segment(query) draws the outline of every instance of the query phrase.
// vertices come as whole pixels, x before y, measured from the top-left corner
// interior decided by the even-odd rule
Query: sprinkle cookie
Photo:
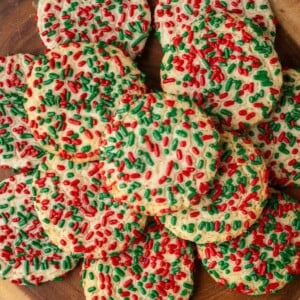
[[[0,57],[0,168],[11,168],[16,171],[21,168],[29,168],[36,165],[44,154],[44,150],[42,150],[34,139],[30,129],[27,124],[27,114],[24,108],[26,84],[27,77],[35,58],[33,56],[25,54],[18,54],[5,57]]]
[[[224,285],[229,288],[245,294],[256,295],[274,293],[285,286],[295,275],[300,273],[300,237],[299,233],[300,227],[300,204],[280,192],[272,191],[268,205],[259,219],[247,232],[241,236],[228,242],[217,244],[209,244],[202,246],[198,246],[198,250],[202,263],[209,273],[219,284]]]
[[[174,37],[182,32],[182,29],[191,24],[196,20],[202,15],[204,15],[207,7],[207,5],[204,0],[191,0],[187,1],[177,0],[159,0],[156,4],[154,12],[154,23],[156,31],[156,34],[163,48],[168,45],[172,45]]]
[[[200,106],[210,115],[215,116],[222,125],[228,127],[236,129],[242,129],[247,126],[257,123],[268,116],[278,100],[282,82],[281,67],[272,42],[263,39],[263,31],[250,20],[239,18],[235,15],[217,13],[202,16],[190,26],[190,29],[183,32],[181,36],[177,36],[175,44],[166,47],[161,66],[161,79],[163,91],[170,93],[187,95],[197,100]]]
[[[272,41],[274,42],[276,34],[276,22],[269,0],[234,0],[226,1],[216,0],[214,6],[218,10],[238,14],[252,20],[252,21],[260,26],[265,33],[264,35],[268,37]]]
[[[103,43],[94,44],[84,43],[71,43],[48,51],[45,58],[37,60],[34,65],[33,70],[28,80],[28,87],[27,92],[28,100],[25,104],[29,119],[29,124],[34,136],[45,149],[64,158],[79,161],[90,161],[98,159],[102,130],[110,115],[115,108],[120,106],[119,100],[124,93],[145,93],[145,86],[143,82],[143,76],[129,57],[125,56],[121,50]]]
[[[268,0],[260,0],[256,1],[250,0],[237,0],[222,1],[218,0],[214,1],[194,0],[185,1],[179,0],[159,0],[156,5],[154,14],[155,26],[158,37],[163,47],[169,44],[172,44],[177,39],[173,40],[185,27],[190,25],[200,17],[212,12],[212,11],[222,13],[231,13],[242,18],[244,17],[251,20],[256,24],[259,25],[265,36],[273,42],[275,38],[276,31],[275,18]]]
[[[107,0],[103,1],[87,0],[74,1],[58,0],[39,0],[37,14],[38,27],[41,38],[47,48],[52,49],[63,43],[87,41],[92,42],[96,42],[103,41],[109,44],[113,44],[126,50],[130,55],[133,58],[143,50],[151,28],[151,18],[150,9],[147,0],[139,0],[113,1]]]
[[[96,258],[116,254],[127,249],[130,244],[143,228],[147,218],[135,213],[124,204],[120,204],[112,201],[113,200],[102,185],[99,176],[100,165],[98,162],[80,163],[75,163],[71,161],[61,160],[57,156],[49,155],[46,161],[39,166],[34,184],[35,196],[35,207],[38,215],[45,230],[53,242],[67,252],[87,255],[91,255]]]
[[[0,57],[0,93],[8,96],[18,98],[17,96],[24,97],[24,93],[26,88],[26,81],[29,73],[32,67],[35,57],[31,55],[27,54],[17,54],[4,57]]]
[[[16,284],[25,285],[38,285],[45,281],[57,279],[76,266],[80,256],[66,254],[50,241],[49,237],[45,233],[35,212],[32,200],[32,195],[30,187],[33,180],[32,175],[19,174],[18,176],[8,178],[0,183],[0,279],[6,279]]]
[[[87,300],[114,299],[121,299],[144,300],[155,299],[159,300],[166,299],[173,299],[180,300],[189,299],[193,290],[193,278],[194,256],[193,248],[189,242],[177,238],[170,234],[161,226],[152,224],[146,230],[145,236],[136,241],[131,248],[117,256],[109,257],[102,259],[89,261],[87,260],[83,263],[82,280],[85,295]]]
[[[185,209],[178,212],[166,215],[160,218],[162,223],[170,230],[179,237],[185,239],[201,244],[211,242],[223,242],[231,239],[241,234],[253,224],[260,215],[266,202],[267,194],[267,171],[265,165],[259,152],[255,149],[250,141],[235,133],[225,132],[221,134],[222,153],[221,160],[221,165],[217,172],[213,187],[208,194],[203,196],[198,204],[192,205],[191,209]]]
[[[0,168],[12,168],[15,172],[21,169],[25,170],[36,166],[40,162],[42,157],[45,155],[45,151],[38,145],[33,136],[28,126],[22,117],[13,115],[13,116],[6,115],[2,117],[0,114]]]
[[[209,117],[202,113],[193,102],[183,98],[162,93],[153,93],[140,96],[132,103],[128,112],[123,114],[111,124],[107,125],[105,136],[105,144],[101,149],[100,159],[103,163],[103,172],[106,177],[106,183],[110,188],[115,198],[125,202],[145,214],[154,215],[160,215],[172,211],[176,211],[185,207],[189,207],[193,201],[198,202],[199,196],[207,192],[209,188],[209,183],[215,174],[219,160],[219,135]]]
[[[289,69],[284,71],[284,81],[282,90],[281,99],[274,111],[268,119],[261,122],[249,130],[248,134],[254,144],[262,150],[265,159],[270,170],[270,179],[272,185],[287,186],[295,186],[300,187],[300,153],[299,149],[300,141],[299,135],[300,127],[300,70]]]

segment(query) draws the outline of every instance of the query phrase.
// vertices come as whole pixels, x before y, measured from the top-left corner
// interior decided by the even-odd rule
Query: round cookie
[[[127,249],[131,243],[144,227],[146,221],[146,217],[136,213],[132,210],[128,208],[127,204],[114,202],[111,196],[102,184],[99,173],[101,166],[99,162],[76,163],[71,161],[59,159],[57,156],[50,154],[45,161],[39,165],[34,183],[35,200],[34,204],[38,215],[45,230],[53,242],[60,247],[66,252],[71,253],[76,253],[95,258],[104,257],[116,254]]]
[[[32,198],[31,186],[33,179],[32,175],[20,174],[0,182],[0,278],[5,279],[17,284],[26,285],[38,285],[43,282],[50,280],[58,279],[67,272],[75,267],[80,257],[77,255],[72,255],[65,253],[58,247],[52,243],[43,229],[34,209]]]
[[[5,57],[0,57],[0,168],[11,168],[16,171],[20,169],[34,167],[40,160],[40,159],[44,154],[44,150],[42,150],[34,139],[30,129],[27,124],[27,114],[24,108],[26,84],[27,77],[33,64],[35,57],[27,54],[18,54]]]
[[[176,36],[181,33],[183,29],[190,25],[202,15],[206,14],[206,9],[208,5],[205,0],[191,0],[187,1],[177,0],[158,0],[156,4],[154,12],[154,24],[157,36],[164,50],[167,45],[172,45]]]
[[[201,244],[212,242],[223,242],[231,239],[241,234],[251,226],[257,219],[260,215],[266,203],[268,186],[267,170],[264,162],[258,150],[254,148],[251,142],[236,133],[225,132],[221,134],[221,163],[214,181],[214,186],[207,195],[202,196],[200,202],[191,206],[191,208],[163,216],[160,219],[163,224],[178,237]]]
[[[96,42],[103,41],[109,44],[113,44],[118,47],[125,49],[130,55],[133,58],[143,50],[151,28],[151,15],[149,5],[147,0],[139,0],[113,1],[107,0],[103,1],[87,0],[74,1],[58,0],[39,0],[37,12],[37,21],[40,37],[47,48],[51,49],[63,43],[87,41],[92,42]]]
[[[288,69],[283,71],[284,79],[280,101],[269,118],[250,128],[248,135],[256,146],[261,149],[270,172],[270,180],[272,185],[285,186],[293,186],[300,187],[300,167],[299,163],[300,157],[300,153],[299,149],[300,141],[299,135],[300,129],[300,69]]]
[[[210,6],[218,11],[222,11],[225,13],[227,12],[237,14],[243,17],[250,19],[260,27],[264,32],[264,36],[269,38],[273,43],[276,35],[276,20],[269,1],[267,0],[233,0],[225,1],[217,0]]]
[[[93,44],[87,43],[71,43],[47,51],[45,57],[35,61],[32,71],[28,79],[28,87],[27,92],[28,100],[25,104],[29,120],[29,125],[35,138],[47,150],[64,158],[79,161],[90,161],[98,159],[98,155],[102,132],[113,111],[121,106],[120,99],[124,93],[145,93],[145,87],[143,80],[143,76],[129,57],[120,50],[104,43]]]
[[[217,244],[210,243],[202,246],[198,246],[198,252],[204,267],[217,283],[244,294],[256,295],[274,293],[285,286],[295,275],[300,273],[300,237],[299,233],[300,225],[300,207],[299,203],[280,192],[272,191],[269,199],[268,204],[259,220],[241,236],[225,243]]]
[[[16,172],[20,170],[25,170],[34,167],[41,162],[42,157],[45,155],[45,151],[38,145],[33,136],[30,129],[24,119],[21,115],[12,115],[11,113],[8,115],[0,115],[0,168],[12,168]]]
[[[191,25],[189,29],[184,31],[181,36],[177,36],[175,44],[166,47],[161,66],[161,75],[162,89],[166,92],[176,94],[187,95],[195,99],[208,115],[214,116],[219,123],[228,128],[239,129],[257,123],[268,116],[278,100],[282,81],[281,66],[274,48],[273,43],[263,38],[263,31],[249,19],[243,19],[233,14],[212,13],[201,17]]]
[[[32,67],[34,60],[38,57],[28,54],[16,54],[3,57],[5,56],[0,56],[0,93],[4,95],[4,96],[8,96],[18,100],[18,95],[19,96],[24,97],[24,93],[26,89],[26,81]],[[16,101],[16,104],[19,104],[18,101]]]
[[[103,175],[106,179],[106,184],[116,199],[123,202],[147,215],[159,215],[178,210],[190,206],[192,202],[198,202],[200,197],[208,191],[209,184],[216,172],[219,160],[219,135],[210,119],[191,101],[187,99],[163,93],[150,93],[136,98],[129,106],[128,112],[117,115],[113,123],[107,125],[103,146],[101,148],[100,159],[103,163]]]
[[[117,256],[109,257],[102,259],[90,261],[86,260],[83,265],[82,276],[82,282],[85,295],[87,300],[114,299],[131,299],[135,300],[162,299],[175,299],[179,300],[190,299],[193,289],[193,281],[194,253],[192,245],[188,242],[177,238],[170,234],[160,225],[152,224],[146,228],[145,235],[135,242],[131,248]]]
[[[224,1],[215,0],[217,1],[191,0],[187,1],[177,0],[161,0],[156,3],[154,14],[155,27],[157,35],[163,47],[169,44],[173,44],[174,40],[173,40],[185,27],[190,25],[200,17],[205,15],[211,12],[232,13],[240,17],[244,17],[251,20],[259,26],[264,33],[264,36],[273,41],[274,41],[276,33],[275,18],[268,0],[262,0],[256,1],[248,0],[234,1],[236,0]]]

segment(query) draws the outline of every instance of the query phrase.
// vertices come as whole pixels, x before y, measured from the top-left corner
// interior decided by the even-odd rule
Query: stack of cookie
[[[219,283],[245,294],[274,293],[300,272],[300,204],[283,193],[269,188],[273,186],[297,186],[300,178],[298,168],[298,102],[300,94],[300,73],[295,70],[284,70],[283,83],[281,66],[274,47],[275,29],[274,18],[268,1],[158,1],[155,11],[155,26],[164,54],[161,66],[162,92],[149,92],[144,82],[145,76],[132,61],[143,49],[150,30],[151,15],[148,3],[142,0],[114,1],[71,1],[39,0],[37,12],[37,24],[41,38],[47,48],[46,54],[37,56],[19,54],[0,58],[0,166],[10,168],[18,174],[0,183],[0,276],[15,283],[35,285],[62,277],[83,258],[82,283],[87,299],[189,299],[193,291],[193,275],[196,252],[211,276]]]
[[[166,93],[188,96],[212,118],[221,133],[221,163],[209,191],[199,202],[184,210],[162,216],[160,220],[168,229],[181,238],[195,242],[203,265],[217,282],[241,293],[258,295],[277,291],[299,273],[299,206],[295,201],[279,191],[269,190],[267,186],[288,187],[299,186],[298,156],[299,144],[296,133],[299,119],[297,112],[300,84],[299,70],[284,70],[283,82],[280,62],[274,49],[275,27],[274,18],[268,1],[166,1],[162,0],[157,3],[155,11],[155,23],[158,37],[163,49],[163,57],[161,67],[161,80],[162,88]],[[238,129],[239,134],[231,132]]]

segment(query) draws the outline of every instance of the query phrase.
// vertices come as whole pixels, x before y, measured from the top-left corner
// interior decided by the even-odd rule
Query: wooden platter
[[[36,31],[35,17],[36,9],[36,5],[35,1],[29,0],[8,0],[4,1],[0,1],[0,18],[1,22],[0,31],[0,56],[18,53],[26,53],[37,54],[42,53],[45,49],[40,40]],[[279,23],[278,34],[276,40],[276,48],[279,54],[283,66],[300,68],[300,0],[273,0],[271,2]],[[50,282],[36,288],[22,287],[13,285],[6,281],[0,281],[0,300],[84,300],[85,298],[79,283],[80,279],[80,266],[73,270],[63,282]],[[246,296],[235,293],[217,285],[201,267],[198,261],[197,266],[195,285],[195,293],[192,300],[247,300],[251,299],[264,300],[300,300],[300,275],[276,295],[268,295],[256,297]],[[138,61],[140,67],[147,75],[147,83],[150,88],[160,90],[159,77],[159,67],[162,55],[160,46],[158,42],[152,34],[148,41],[143,55]],[[300,200],[300,190],[295,189],[287,191]],[[9,175],[9,171],[0,169],[0,181]],[[151,6],[154,7],[154,0],[151,0]]]

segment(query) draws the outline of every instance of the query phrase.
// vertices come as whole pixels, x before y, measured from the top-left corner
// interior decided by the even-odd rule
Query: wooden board
[[[31,0],[8,0],[4,1],[0,1],[0,18],[1,22],[0,31],[0,55],[5,55],[19,53],[29,53],[36,54],[44,52],[44,48],[36,32],[35,17],[35,2]],[[276,42],[276,46],[282,62],[284,66],[293,67],[300,67],[300,0],[273,0],[272,4],[278,18],[280,25]],[[79,284],[80,276],[80,266],[73,270],[64,282],[50,282],[36,288],[32,288],[15,286],[5,281],[0,281],[0,300],[83,300],[84,296],[81,288]],[[300,276],[276,295],[272,295],[255,297],[245,296],[232,292],[217,285],[200,266],[198,261],[197,268],[195,294],[192,300],[248,300],[252,299],[263,300],[300,300]],[[147,82],[150,87],[155,89],[159,89],[159,66],[161,59],[161,49],[159,44],[156,39],[152,35],[147,44],[146,49],[141,59],[138,60],[140,68],[147,74]],[[0,180],[8,176],[8,172],[0,169]],[[300,200],[300,190],[295,190],[289,191]],[[152,8],[154,0],[152,0]]]

